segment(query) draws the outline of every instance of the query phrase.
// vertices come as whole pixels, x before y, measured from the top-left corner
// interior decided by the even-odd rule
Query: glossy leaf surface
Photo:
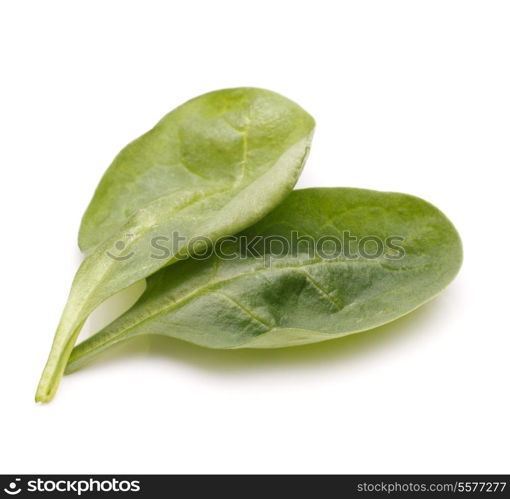
[[[275,348],[317,342],[371,329],[409,313],[441,292],[458,272],[462,259],[461,241],[451,222],[435,207],[423,200],[409,195],[348,188],[320,188],[295,191],[269,215],[243,232],[237,241],[226,241],[219,256],[213,254],[204,260],[187,259],[148,278],[146,291],[132,308],[100,332],[73,349],[67,370],[72,371],[103,350],[132,336],[146,334],[168,335],[210,348]],[[239,241],[248,241],[244,251]],[[249,241],[258,240],[252,249]]]

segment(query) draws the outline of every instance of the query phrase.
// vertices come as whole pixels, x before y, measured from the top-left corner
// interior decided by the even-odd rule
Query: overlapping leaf
[[[80,248],[88,254],[75,277],[36,396],[37,401],[47,401],[52,398],[82,325],[90,313],[108,297],[190,253],[190,240],[199,235],[213,242],[224,235],[235,233],[259,220],[284,199],[294,186],[305,161],[314,128],[314,120],[296,104],[273,92],[250,88],[240,88],[209,93],[188,102],[167,115],[151,130],[121,151],[105,174],[83,219],[79,239]],[[172,238],[173,234],[179,234],[181,244],[168,247],[169,251],[165,258],[152,258],[154,237]]]

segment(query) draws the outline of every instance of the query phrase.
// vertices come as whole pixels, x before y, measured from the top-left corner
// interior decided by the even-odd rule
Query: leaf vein
[[[245,314],[258,323],[261,324],[269,330],[276,326],[267,322],[258,316],[254,313],[246,306],[228,294],[221,291],[215,291],[214,293],[225,298],[235,305],[238,309],[242,310]]]
[[[306,279],[318,290],[320,295],[325,298],[328,302],[334,306],[334,307],[338,312],[344,308],[343,304],[334,299],[332,295],[324,288],[305,270],[299,269],[299,272],[306,276]]]

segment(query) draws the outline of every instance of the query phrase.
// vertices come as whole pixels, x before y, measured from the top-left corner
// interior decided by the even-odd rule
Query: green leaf
[[[88,253],[75,277],[36,396],[37,401],[48,402],[53,396],[79,332],[88,315],[103,301],[117,292],[204,246],[205,240],[192,248],[193,238],[200,236],[214,242],[223,235],[235,233],[259,220],[282,201],[293,188],[306,159],[314,127],[314,119],[296,104],[273,92],[252,88],[239,88],[213,92],[191,100],[167,115],[151,130],[122,150],[104,175],[83,218],[79,238],[80,248]],[[155,251],[154,238],[168,238],[164,253]],[[175,233],[183,240],[173,245]]]
[[[396,319],[410,312],[440,293],[458,272],[462,259],[461,241],[451,222],[436,208],[425,201],[409,195],[348,188],[318,188],[295,191],[267,217],[241,233],[238,239],[224,242],[221,254],[199,261],[192,258],[160,271],[148,279],[146,291],[131,309],[97,334],[77,346],[70,357],[67,372],[73,371],[98,353],[117,343],[137,335],[148,334],[168,335],[210,348],[275,348],[317,342],[367,330]],[[251,248],[249,243],[259,236],[265,238]]]

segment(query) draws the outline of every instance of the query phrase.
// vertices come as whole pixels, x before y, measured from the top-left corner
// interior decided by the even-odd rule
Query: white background
[[[508,173],[510,157],[510,3],[502,1],[272,1],[241,2],[21,1],[3,1],[0,8],[0,120],[2,312],[0,344],[0,473],[77,473],[259,473],[386,473],[509,472],[509,382],[510,378]],[[457,279],[440,297],[407,317],[366,334],[312,346],[276,351],[210,351],[170,339],[140,340],[64,379],[52,404],[36,405],[32,398],[79,258],[76,239],[80,218],[104,169],[124,145],[153,126],[163,115],[186,100],[209,90],[237,86],[261,86],[281,93],[301,104],[317,121],[314,145],[299,186],[352,186],[412,193],[433,202],[452,219],[464,240],[465,263]],[[126,299],[117,299],[94,317],[82,337],[107,320]]]

